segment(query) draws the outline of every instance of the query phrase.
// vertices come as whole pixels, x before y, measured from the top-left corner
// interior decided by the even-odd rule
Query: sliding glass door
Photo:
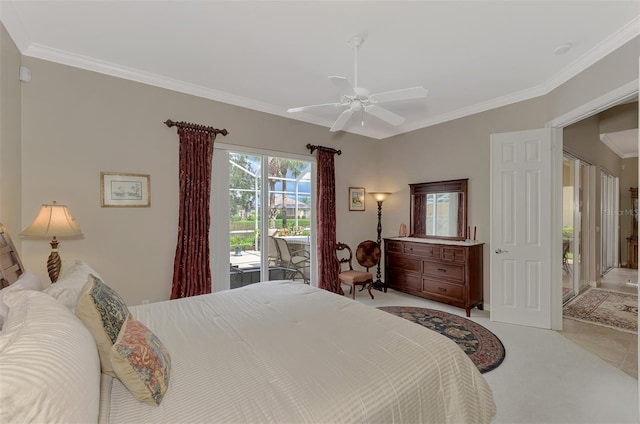
[[[224,237],[229,241],[225,246],[219,239],[215,243],[218,248],[211,258],[217,263],[215,275],[228,281],[214,283],[214,289],[236,288],[262,281],[286,279],[291,279],[311,284],[313,279],[313,264],[315,260],[314,238],[313,183],[314,162],[300,157],[268,154],[251,149],[244,151],[240,149],[218,149],[214,154],[214,165],[220,178],[214,182],[217,200],[221,201],[222,186],[226,186],[228,206],[226,216],[226,235],[219,229],[215,231],[218,237]],[[223,226],[221,212],[224,202],[221,202],[216,209],[218,218],[214,221]],[[221,264],[228,259],[229,264],[225,275]],[[227,170],[227,175],[221,175],[220,166]]]

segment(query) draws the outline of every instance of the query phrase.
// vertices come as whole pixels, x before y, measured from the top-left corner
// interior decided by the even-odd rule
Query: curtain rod
[[[196,124],[185,122],[184,121],[176,122],[169,119],[163,123],[169,127],[175,126],[179,128],[189,129],[197,131],[208,132],[215,134],[221,134],[225,137],[229,132],[225,129],[221,130],[213,127]]]
[[[307,144],[305,148],[309,149],[311,154],[316,150],[332,153],[339,155],[341,155],[341,150],[337,150],[329,147],[323,147],[325,146]]]

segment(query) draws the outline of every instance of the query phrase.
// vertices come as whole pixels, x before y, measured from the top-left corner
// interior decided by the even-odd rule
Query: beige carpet
[[[632,333],[637,333],[638,327],[638,295],[632,294],[624,293],[594,288],[590,288],[569,302],[563,308],[563,317],[596,324]]]

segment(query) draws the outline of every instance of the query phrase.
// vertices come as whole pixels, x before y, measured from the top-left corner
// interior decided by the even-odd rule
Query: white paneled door
[[[490,248],[491,320],[544,328],[552,328],[552,308],[560,302],[561,280],[555,282],[561,262],[561,249],[554,245],[562,242],[552,234],[561,212],[556,194],[561,191],[555,189],[555,175],[561,171],[561,139],[558,143],[558,130],[541,129],[518,132],[491,135],[491,241]],[[552,299],[557,294],[558,299]]]

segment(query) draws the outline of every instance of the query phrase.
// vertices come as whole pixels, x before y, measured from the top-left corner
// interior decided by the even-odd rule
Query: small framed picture
[[[116,173],[101,172],[101,207],[150,207],[150,175],[144,174]]]
[[[349,187],[349,211],[365,211],[365,189],[361,187]]]

